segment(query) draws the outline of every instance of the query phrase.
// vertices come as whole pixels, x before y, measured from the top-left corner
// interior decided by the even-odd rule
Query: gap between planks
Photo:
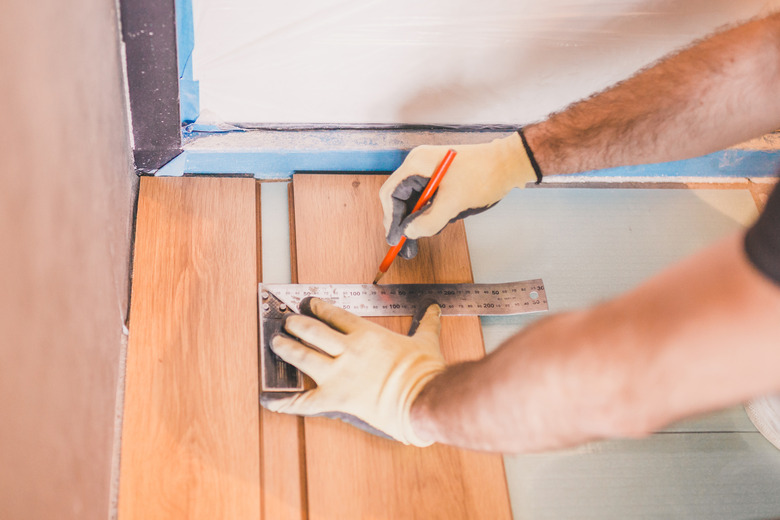
[[[273,413],[261,407],[260,414],[260,433],[262,508],[264,520],[304,520],[308,518],[306,482],[303,420],[298,417]],[[261,196],[262,182],[256,181],[257,281],[262,282],[262,269]],[[290,209],[290,242],[291,252],[295,250],[294,215]],[[295,258],[293,253],[291,257],[292,281],[296,281]],[[289,205],[292,209],[292,190],[291,185],[287,192],[290,199]]]

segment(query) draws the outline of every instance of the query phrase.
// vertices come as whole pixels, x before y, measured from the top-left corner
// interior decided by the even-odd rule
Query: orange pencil
[[[455,150],[449,149],[439,165],[434,172],[420,197],[414,207],[412,213],[419,211],[431,198],[436,190],[451,164],[456,154]],[[402,236],[397,244],[391,247],[381,263],[377,274],[372,283],[376,285],[383,275],[389,268],[395,258],[402,248],[406,241],[406,237]]]

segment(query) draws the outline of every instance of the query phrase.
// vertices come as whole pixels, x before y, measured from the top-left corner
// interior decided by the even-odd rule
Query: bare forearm
[[[594,169],[677,160],[713,152],[774,130],[780,125],[780,98],[777,94],[777,86],[780,82],[780,15],[774,15],[717,34],[665,59],[606,91],[572,105],[543,122],[526,127],[525,134],[545,175],[580,172]]]
[[[422,436],[446,443],[477,449],[511,452],[557,448],[606,437],[643,435],[679,418],[737,403],[760,394],[780,390],[776,369],[780,364],[780,322],[780,289],[756,272],[743,256],[740,237],[735,236],[709,249],[653,279],[627,295],[587,311],[559,314],[540,321],[511,339],[482,361],[452,367],[427,386],[412,408],[413,427]]]

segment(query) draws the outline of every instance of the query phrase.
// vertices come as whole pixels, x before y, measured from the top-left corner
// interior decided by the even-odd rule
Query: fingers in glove
[[[356,315],[317,298],[308,297],[301,301],[300,307],[301,313],[311,316],[325,323],[337,331],[348,334],[359,329],[372,326],[370,322]]]
[[[418,309],[413,319],[408,335],[429,340],[437,341],[440,334],[441,328],[440,320],[441,312],[440,306],[435,301],[430,301],[422,304]]]
[[[417,240],[407,238],[406,242],[399,252],[399,256],[407,260],[415,257],[418,252],[418,247]],[[479,208],[473,208],[462,211],[453,218],[449,220],[448,224],[467,217],[484,212],[495,205],[495,203]],[[394,222],[390,235],[388,235],[388,243],[395,246],[402,235],[403,224],[397,226]],[[417,216],[413,216],[409,221],[413,220]]]
[[[276,334],[271,341],[271,349],[275,354],[288,363],[293,365],[308,375],[316,382],[320,378],[333,362],[333,359],[327,355],[322,353],[295,340],[285,337],[280,334]]]
[[[262,406],[271,411],[275,412],[309,416],[318,414],[322,411],[317,404],[317,389],[313,389],[308,391],[284,397],[271,396],[261,395],[260,401]]]
[[[401,226],[404,218],[406,218],[410,212],[405,201],[392,198],[392,220],[389,227],[386,231],[386,240],[388,245],[392,246],[396,245],[403,235]]]
[[[393,204],[394,196],[398,187],[406,181],[409,177],[418,176],[425,177],[426,173],[429,176],[433,173],[420,169],[420,161],[416,158],[419,154],[417,150],[412,150],[398,169],[384,182],[379,191],[379,195],[383,210],[383,222],[386,233],[389,231],[393,215]],[[398,194],[401,195],[408,187],[404,187]],[[408,197],[400,197],[399,200],[403,199]]]
[[[307,316],[294,314],[290,314],[285,317],[283,325],[284,330],[290,334],[334,357],[340,356],[345,351],[345,335],[332,328],[318,319]]]
[[[402,235],[402,225],[404,221],[412,212],[416,204],[430,179],[421,175],[411,175],[402,180],[396,187],[391,196],[392,210],[392,216],[389,225],[386,225],[386,235],[388,244],[392,246],[397,244]]]
[[[407,239],[398,254],[403,258],[407,260],[414,258],[418,252],[418,245],[416,240],[411,240]]]
[[[431,200],[431,202],[421,210],[406,217],[400,226],[403,235],[407,236],[408,239],[416,239],[435,235],[441,231],[449,222],[456,218],[461,212],[459,209],[459,202],[452,197],[441,197],[437,192]]]
[[[380,188],[379,193],[380,202],[382,206],[383,214],[383,225],[385,230],[385,234],[389,237],[390,232],[396,212],[395,206],[397,199],[394,199],[392,195],[397,185],[402,182],[406,174],[403,170],[403,164],[395,173],[388,178]]]

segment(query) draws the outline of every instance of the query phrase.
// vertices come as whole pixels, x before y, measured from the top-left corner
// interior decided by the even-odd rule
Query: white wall
[[[0,28],[0,117],[0,385],[0,517],[4,520],[52,519],[63,520],[101,520],[109,517],[113,448],[121,351],[127,339],[122,329],[127,317],[130,245],[137,178],[133,168],[123,82],[117,4],[114,0],[46,0],[4,3]]]
[[[629,0],[605,2],[590,0],[302,0],[275,3],[252,0],[194,0],[195,33],[194,73],[200,83],[203,120],[266,123],[359,123],[514,124],[532,121],[624,78],[663,55],[722,26],[780,8],[780,0]]]

